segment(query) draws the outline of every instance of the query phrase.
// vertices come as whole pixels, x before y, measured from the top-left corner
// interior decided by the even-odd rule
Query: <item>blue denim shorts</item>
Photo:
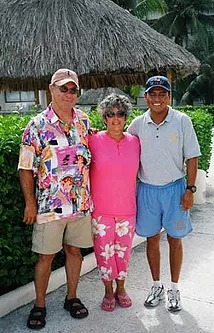
[[[137,210],[136,233],[141,236],[147,237],[151,237],[159,233],[163,227],[166,230],[167,234],[174,238],[182,238],[192,231],[192,227],[189,210],[184,211],[180,203],[181,198],[185,191],[186,185],[185,179],[181,178],[166,185],[160,186],[156,186],[140,182],[138,183],[137,200]]]

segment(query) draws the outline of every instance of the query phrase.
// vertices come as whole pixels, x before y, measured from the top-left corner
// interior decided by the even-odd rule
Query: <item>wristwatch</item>
[[[190,192],[195,193],[197,191],[197,187],[194,185],[188,185],[186,188],[186,189],[192,191]]]

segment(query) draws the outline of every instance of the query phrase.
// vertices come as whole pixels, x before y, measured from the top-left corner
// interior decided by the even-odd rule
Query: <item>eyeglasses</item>
[[[59,92],[66,93],[68,92],[72,94],[77,94],[79,90],[76,88],[69,88],[66,86],[65,85],[59,86],[55,84],[53,85],[61,91]]]
[[[122,118],[126,116],[126,113],[123,111],[116,112],[116,113],[112,111],[110,111],[106,113],[105,116],[109,118],[112,118],[116,116],[118,118]]]

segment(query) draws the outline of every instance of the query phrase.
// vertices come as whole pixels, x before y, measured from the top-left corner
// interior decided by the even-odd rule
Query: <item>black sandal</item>
[[[46,314],[46,307],[40,307],[34,306],[30,312],[27,322],[27,327],[31,329],[42,329],[44,326],[45,328],[46,320],[45,321]]]
[[[87,308],[84,305],[80,300],[79,298],[73,298],[68,300],[66,295],[64,306],[64,310],[65,309],[70,312],[70,315],[74,318],[81,319],[87,317],[89,313],[88,312]]]

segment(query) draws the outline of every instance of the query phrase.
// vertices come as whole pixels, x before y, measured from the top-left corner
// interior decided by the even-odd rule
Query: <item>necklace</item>
[[[67,136],[70,135],[71,124],[68,123],[61,120],[60,119],[60,124],[64,131]]]

